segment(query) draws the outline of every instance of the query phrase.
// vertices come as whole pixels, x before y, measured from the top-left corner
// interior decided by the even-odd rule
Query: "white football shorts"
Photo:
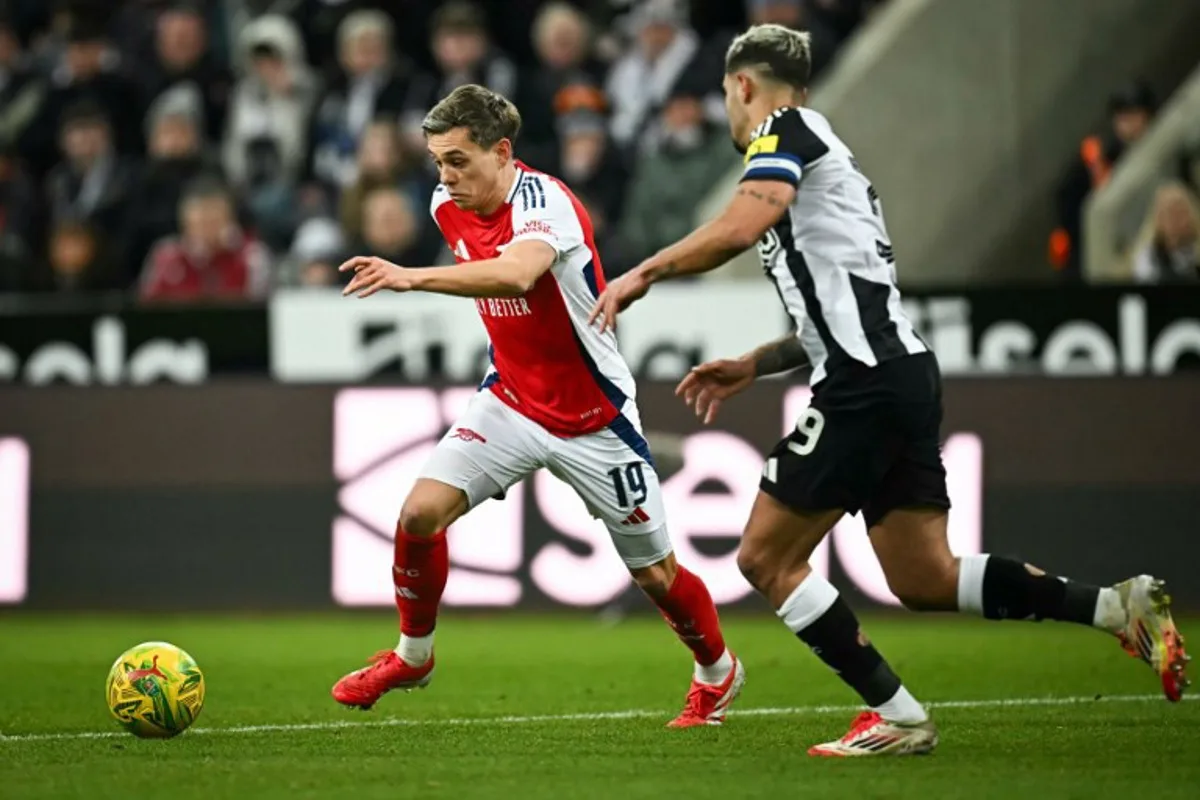
[[[500,496],[512,486],[543,467],[571,486],[584,502],[592,515],[605,523],[620,556],[628,568],[635,569],[655,564],[671,553],[660,486],[633,402],[627,402],[625,412],[607,429],[573,438],[559,438],[504,403],[486,388],[475,395],[462,415],[442,439],[419,475],[464,490],[471,508],[490,498]]]

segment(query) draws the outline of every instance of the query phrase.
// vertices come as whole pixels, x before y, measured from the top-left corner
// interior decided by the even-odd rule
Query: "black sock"
[[[1092,626],[1099,594],[1099,587],[1067,580],[1048,574],[1033,574],[1022,562],[990,555],[983,577],[982,595],[983,617],[990,619],[1042,620],[1047,619],[1073,622]]]
[[[901,687],[901,681],[861,631],[859,623],[853,612],[839,595],[831,606],[818,618],[795,634],[815,652],[815,654],[838,674],[840,678],[862,697],[868,706],[877,707],[892,699]]]

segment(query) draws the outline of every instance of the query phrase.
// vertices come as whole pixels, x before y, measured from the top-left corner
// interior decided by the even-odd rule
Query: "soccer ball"
[[[145,642],[130,649],[120,656],[109,671],[106,687],[106,694],[110,712],[124,728],[140,738],[169,738],[183,732],[199,715],[204,701],[205,687],[203,674],[192,657],[180,648],[165,642]]]

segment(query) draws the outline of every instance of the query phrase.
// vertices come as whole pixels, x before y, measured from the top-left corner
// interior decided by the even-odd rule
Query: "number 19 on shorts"
[[[632,462],[625,465],[616,467],[608,472],[612,480],[619,507],[626,508],[640,505],[646,501],[648,493],[642,462]]]

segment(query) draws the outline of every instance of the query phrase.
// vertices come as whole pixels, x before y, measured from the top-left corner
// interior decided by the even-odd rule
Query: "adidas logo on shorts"
[[[621,524],[626,526],[644,523],[650,521],[649,515],[639,506],[634,509],[634,511],[626,519],[622,520]]]

